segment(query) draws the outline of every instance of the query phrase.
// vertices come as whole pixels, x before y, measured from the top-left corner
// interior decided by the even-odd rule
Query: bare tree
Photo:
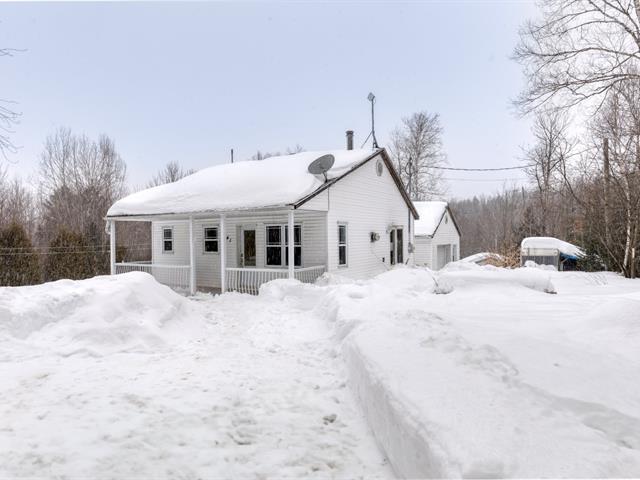
[[[541,109],[535,116],[532,131],[535,142],[526,152],[525,159],[527,165],[525,171],[536,189],[537,204],[536,219],[542,235],[550,235],[554,221],[560,212],[557,208],[555,197],[562,192],[563,180],[561,173],[563,164],[571,155],[575,143],[567,137],[568,119],[566,114],[555,110]]]
[[[102,227],[105,214],[112,203],[124,194],[126,169],[125,163],[117,152],[113,140],[103,134],[96,142],[83,135],[75,135],[68,129],[61,128],[46,139],[40,166],[40,196],[43,218],[41,234],[44,241],[50,240],[58,228],[64,227],[70,230],[97,237],[96,241],[102,243],[106,241],[106,236]]]
[[[620,83],[639,78],[640,64],[640,0],[540,0],[541,16],[540,20],[528,22],[521,30],[519,43],[513,57],[524,66],[527,86],[516,102],[523,112],[527,113],[552,100],[560,107],[570,107],[589,99],[599,100]]]
[[[412,197],[416,200],[425,200],[440,196],[445,193],[442,171],[436,168],[446,165],[446,156],[443,150],[442,136],[443,132],[439,115],[421,111],[402,119],[401,126],[392,131],[391,138],[390,152],[395,161],[400,175],[406,188],[410,191]]]
[[[640,239],[640,81],[629,82],[616,86],[597,118],[592,122],[591,129],[593,136],[595,159],[591,172],[599,172],[597,158],[604,158],[605,153],[602,148],[605,138],[608,149],[606,166],[603,162],[603,169],[608,167],[608,171],[602,171],[602,188],[588,199],[591,206],[595,201],[602,211],[603,226],[596,231],[601,244],[609,255],[625,275],[634,278],[637,274],[638,251]]]
[[[19,113],[14,110],[12,106],[15,103],[4,99],[0,99],[0,154],[6,158],[6,152],[15,153],[16,149],[15,145],[11,141],[10,136],[13,132],[13,127],[18,121]],[[13,49],[4,48],[0,50],[0,57],[11,56],[18,50]]]
[[[193,174],[197,170],[191,169],[186,170],[177,162],[173,161],[168,163],[163,169],[156,174],[148,184],[148,187],[152,187],[164,184],[175,182],[186,176]]]

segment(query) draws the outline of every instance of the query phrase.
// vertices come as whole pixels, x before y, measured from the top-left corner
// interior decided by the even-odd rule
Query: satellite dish
[[[335,160],[334,156],[330,154],[326,154],[318,158],[309,164],[308,169],[309,173],[316,175],[324,175],[324,179],[326,182],[327,178],[326,172],[333,166]]]

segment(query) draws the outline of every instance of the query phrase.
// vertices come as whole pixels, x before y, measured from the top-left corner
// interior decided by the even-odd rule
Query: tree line
[[[109,236],[106,232],[104,218],[109,207],[117,200],[129,192],[126,186],[126,164],[116,149],[115,142],[104,134],[95,140],[62,127],[45,140],[35,188],[19,179],[9,180],[4,169],[0,173],[0,286],[27,285],[64,278],[81,279],[109,273]],[[118,225],[118,234],[122,241],[116,252],[118,261],[148,260],[151,254],[151,226],[142,222]],[[192,172],[184,169],[176,162],[171,162],[149,180],[148,187],[175,181]]]
[[[554,236],[582,245],[588,253],[586,263],[621,272],[627,277],[636,278],[640,266],[640,2],[633,0],[541,0],[539,19],[525,23],[513,56],[524,68],[526,87],[514,103],[522,115],[532,115],[534,144],[525,150],[523,166],[530,181],[527,189],[505,188],[495,195],[454,202],[453,206],[464,231],[462,254],[488,250],[506,254],[517,248],[522,237],[531,235]]]

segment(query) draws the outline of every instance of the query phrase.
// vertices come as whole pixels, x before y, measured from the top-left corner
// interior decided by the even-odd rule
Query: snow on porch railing
[[[177,265],[155,264],[144,262],[123,262],[115,264],[115,274],[121,274],[136,271],[140,271],[151,274],[158,282],[168,286],[177,291],[182,292],[189,292],[190,269],[190,265]]]
[[[226,278],[227,290],[257,295],[261,285],[273,280],[288,278],[288,269],[255,268],[226,268]],[[296,279],[304,283],[312,283],[325,272],[325,266],[312,266],[314,267],[297,268],[293,271]]]

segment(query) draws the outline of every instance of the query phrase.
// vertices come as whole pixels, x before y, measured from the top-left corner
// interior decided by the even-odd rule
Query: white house
[[[415,264],[428,267],[434,270],[438,270],[451,261],[459,260],[460,230],[446,202],[438,201],[413,202],[419,214],[419,220],[415,220]]]
[[[372,151],[354,150],[306,152],[254,161],[235,162],[206,168],[176,182],[140,191],[118,201],[109,210],[106,218],[111,236],[111,273],[115,274],[135,270],[150,272],[161,282],[193,292],[197,289],[216,291],[236,290],[255,294],[261,284],[276,278],[294,278],[310,283],[327,271],[355,278],[368,278],[400,263],[410,263],[409,253],[414,219],[419,217],[384,149]],[[152,257],[150,262],[116,263],[115,252],[117,224],[128,221],[143,221],[152,223]],[[327,155],[335,161],[325,173],[310,173],[308,166],[318,158]]]

